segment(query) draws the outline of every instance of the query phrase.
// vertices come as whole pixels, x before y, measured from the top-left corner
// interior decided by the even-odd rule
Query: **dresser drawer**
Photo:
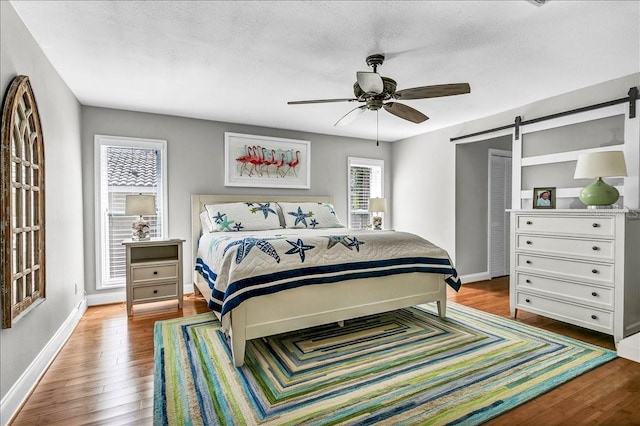
[[[585,262],[574,260],[544,257],[522,253],[516,253],[516,266],[519,271],[536,273],[535,271],[550,273],[557,275],[561,275],[566,278],[579,280],[586,279],[592,282],[608,285],[613,285],[614,277],[614,269],[612,264],[606,264],[594,262]]]
[[[555,300],[518,291],[516,300],[517,306],[522,309],[571,323],[577,325],[604,332],[611,332],[613,329],[613,316],[612,312],[604,311],[585,306],[581,306],[568,303],[561,300]]]
[[[152,280],[159,280],[176,279],[178,276],[178,262],[173,262],[171,263],[165,263],[152,265],[138,266],[132,266],[131,271],[132,281],[134,282]]]
[[[552,234],[578,235],[608,237],[613,237],[614,233],[614,218],[605,216],[591,217],[567,216],[520,215],[518,215],[516,226],[517,230],[526,232]]]
[[[133,301],[147,300],[157,298],[174,297],[178,295],[178,285],[175,281],[174,283],[159,284],[155,285],[135,286],[132,287],[132,291]]]
[[[612,286],[607,288],[592,286],[528,274],[518,273],[516,284],[518,290],[527,291],[542,292],[547,293],[550,297],[554,297],[558,296],[572,299],[576,302],[586,304],[604,309],[613,309],[614,292]]]
[[[614,260],[614,244],[613,240],[590,240],[566,238],[560,238],[531,235],[525,235],[519,234],[516,238],[516,248],[520,250],[531,250],[572,256],[589,257],[606,260]]]

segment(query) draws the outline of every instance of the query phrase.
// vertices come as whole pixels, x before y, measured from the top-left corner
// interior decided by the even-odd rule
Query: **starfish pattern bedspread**
[[[329,285],[337,281],[419,272],[443,274],[446,282],[457,291],[461,284],[447,251],[414,234],[403,232],[354,230],[346,228],[333,228],[316,230],[285,229],[274,231],[235,232],[219,232],[205,233],[199,241],[195,268],[208,283],[213,293],[208,307],[224,316],[234,308],[249,298],[306,285]]]

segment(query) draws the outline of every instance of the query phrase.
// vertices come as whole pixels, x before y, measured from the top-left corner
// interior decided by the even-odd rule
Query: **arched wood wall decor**
[[[10,85],[5,96],[2,115],[0,162],[0,184],[1,194],[0,205],[2,242],[0,246],[0,256],[2,304],[2,328],[11,328],[14,319],[37,300],[45,297],[45,226],[44,147],[41,123],[34,94],[28,76],[16,76]]]

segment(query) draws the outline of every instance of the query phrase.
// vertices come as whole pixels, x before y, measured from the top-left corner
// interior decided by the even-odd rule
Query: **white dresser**
[[[510,305],[511,315],[515,317],[520,309],[612,335],[616,344],[625,337],[640,331],[640,211],[618,210],[567,210],[511,210]]]

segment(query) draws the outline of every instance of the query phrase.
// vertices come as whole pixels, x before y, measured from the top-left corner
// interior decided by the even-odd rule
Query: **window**
[[[349,200],[348,204],[349,212],[348,227],[357,229],[369,227],[371,223],[371,214],[368,210],[369,206],[369,198],[383,198],[384,164],[383,160],[348,157],[348,164],[349,186]]]
[[[27,76],[18,76],[12,82],[6,94],[2,120],[2,134],[0,159],[1,177],[1,188],[2,242],[0,246],[0,262],[2,262],[2,328],[10,328],[19,315],[45,298],[45,237],[44,153],[43,136],[35,98]]]
[[[156,195],[156,215],[143,218],[151,223],[151,237],[163,237],[167,235],[166,180],[166,141],[116,137],[96,135],[95,139],[96,167],[96,225],[97,281],[97,289],[103,289],[124,286],[126,277],[125,264],[125,249],[121,241],[131,238],[132,233],[131,226],[136,217],[124,216],[126,195],[133,194]]]

